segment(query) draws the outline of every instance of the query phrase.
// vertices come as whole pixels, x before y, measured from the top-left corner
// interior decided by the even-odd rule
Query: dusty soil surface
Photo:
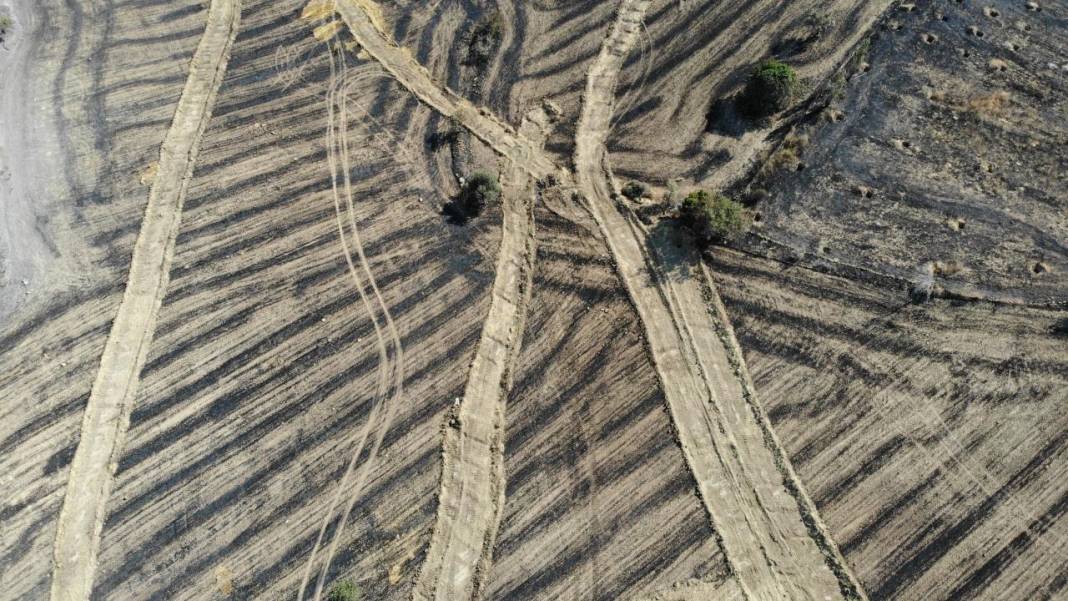
[[[1051,600],[1066,596],[1065,368],[1064,145],[1064,8],[1061,3],[632,1],[579,3],[244,0],[228,66],[196,152],[160,161],[185,88],[199,80],[192,56],[209,28],[209,2],[39,0],[32,5],[7,0],[18,23],[0,51],[0,185],[3,276],[0,309],[0,599],[257,599],[321,599],[341,579],[357,583],[367,598],[662,600],[808,598]],[[752,233],[697,259],[665,203],[624,201],[616,192],[629,178],[652,184],[653,195],[705,185],[732,193],[760,217]],[[794,63],[803,83],[791,109],[757,124],[740,119],[731,103],[753,65],[772,54]],[[474,169],[499,175],[506,197],[463,225],[441,212]],[[159,223],[153,207],[192,168],[171,257],[164,227],[159,262],[149,260],[140,240]],[[103,523],[95,562],[92,528],[58,528],[61,506],[83,483],[106,493],[79,507]],[[93,385],[112,365],[126,373],[117,421],[95,419]],[[160,307],[146,322],[124,319],[130,286]],[[93,469],[71,468],[85,449],[110,458]],[[65,587],[69,565],[94,586]],[[119,342],[150,339],[145,356]],[[540,128],[521,126],[534,108]]]
[[[0,341],[4,403],[0,439],[0,462],[4,475],[2,547],[3,596],[14,599],[48,597],[56,522],[66,486],[68,468],[80,431],[82,415],[126,281],[134,241],[148,198],[148,187],[140,177],[152,157],[156,157],[172,121],[194,49],[204,31],[206,11],[192,3],[148,6],[141,12],[116,15],[106,21],[87,19],[91,3],[35,4],[34,53],[22,75],[24,84],[6,78],[3,87],[24,85],[27,97],[37,98],[28,135],[46,134],[25,152],[45,151],[51,182],[33,190],[34,207],[48,216],[38,222],[42,238],[53,242],[49,267],[38,272],[17,310],[4,318]],[[29,240],[17,248],[32,251]]]
[[[1056,599],[1065,596],[1068,568],[1061,545],[1067,535],[1064,518],[1068,489],[1062,474],[1066,466],[1065,414],[1068,362],[1062,334],[1054,334],[1064,313],[977,303],[940,301],[918,306],[904,303],[896,291],[725,251],[715,253],[711,265],[758,391],[789,454],[841,548],[873,599]]]
[[[660,591],[681,580],[696,579],[718,584],[728,571],[675,437],[658,380],[643,339],[642,330],[593,219],[565,195],[556,189],[543,192],[535,214],[538,250],[526,330],[507,412],[505,467],[508,492],[485,597],[491,599],[536,599],[571,596],[583,599],[625,599]]]
[[[683,189],[693,185],[725,186],[741,175],[758,155],[773,124],[749,123],[737,115],[731,104],[759,60],[773,55],[794,65],[804,86],[816,86],[831,75],[888,5],[888,1],[839,0],[832,2],[805,0],[790,2],[735,0],[717,3],[669,0],[652,2],[643,25],[640,43],[629,56],[620,78],[619,105],[608,144],[614,172],[620,177],[665,186],[671,181]]]
[[[12,25],[7,30],[0,45],[0,79],[5,83],[0,89],[0,227],[3,234],[0,238],[0,319],[4,319],[38,284],[38,274],[55,253],[54,244],[41,226],[48,223],[44,191],[57,180],[58,161],[48,159],[49,150],[54,151],[54,132],[49,130],[50,121],[40,116],[41,106],[29,101],[35,93],[32,81],[26,74],[38,48],[41,14],[31,1],[7,1],[0,4],[0,17],[10,18]]]
[[[496,211],[466,228],[450,226],[440,216],[442,175],[432,171],[421,136],[429,114],[394,86],[384,71],[347,55],[347,77],[331,77],[330,54],[299,18],[303,3],[248,3],[213,122],[206,134],[178,243],[171,291],[161,312],[161,339],[150,356],[106,526],[98,594],[121,599],[135,589],[170,598],[201,598],[216,589],[215,573],[228,569],[234,594],[245,598],[294,595],[310,571],[305,598],[314,597],[323,565],[329,584],[340,574],[359,574],[358,585],[377,598],[406,598],[431,533],[440,476],[441,429],[453,400],[461,395],[488,305],[499,235]],[[340,209],[335,201],[326,145],[329,111],[327,96],[334,85],[347,97],[348,137],[351,198],[342,181]],[[356,234],[400,343],[388,342],[389,381],[403,369],[403,395],[380,394],[383,363],[376,329],[389,340],[385,315],[375,299],[369,315],[358,288],[375,297],[357,256]],[[283,40],[294,46],[293,74],[281,67],[273,49]],[[362,284],[355,284],[339,235],[339,219]]]
[[[126,288],[106,343],[84,415],[80,442],[71,462],[64,502],[57,527],[51,598],[76,600],[89,597],[96,568],[97,549],[111,487],[112,474],[120,456],[142,369],[153,337],[159,308],[165,294],[184,200],[204,129],[208,122],[225,72],[231,46],[237,32],[241,9],[240,0],[218,0],[209,8],[205,32],[192,59],[189,76],[168,134],[164,139],[143,222],[133,252]]]

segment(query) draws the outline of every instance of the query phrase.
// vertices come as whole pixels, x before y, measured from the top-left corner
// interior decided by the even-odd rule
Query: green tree
[[[702,189],[688,195],[682,203],[679,212],[682,223],[693,232],[702,243],[720,243],[728,241],[748,230],[751,221],[748,212],[741,204],[721,194],[712,194]]]
[[[746,86],[739,99],[741,111],[751,117],[765,117],[781,111],[788,107],[797,88],[797,77],[795,71],[789,65],[775,59],[769,59],[758,66],[750,76]]]
[[[362,595],[359,587],[350,581],[343,581],[333,586],[327,597],[327,601],[359,601]]]
[[[479,215],[486,205],[497,201],[501,190],[496,178],[488,173],[484,172],[474,172],[465,182],[458,198],[458,205],[464,216],[470,218]]]

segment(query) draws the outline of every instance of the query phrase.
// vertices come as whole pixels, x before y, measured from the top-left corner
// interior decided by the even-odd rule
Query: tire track
[[[379,374],[373,411],[361,432],[351,459],[320,529],[319,536],[307,561],[298,596],[302,601],[317,553],[342,495],[347,493],[349,500],[339,519],[317,579],[313,600],[319,601],[323,594],[329,570],[355,503],[360,497],[386,433],[389,429],[397,409],[403,402],[405,373],[404,366],[404,352],[396,326],[375,280],[365,253],[356,220],[352,185],[350,151],[348,139],[348,101],[352,89],[360,80],[348,81],[347,66],[343,49],[336,49],[340,60],[340,77],[335,76],[334,48],[329,45],[331,54],[331,85],[328,100],[327,148],[338,231],[349,272],[373,325],[379,354]],[[361,466],[351,491],[347,490],[357,462],[363,451],[372,426],[377,426],[377,435],[367,458]],[[347,240],[337,179],[339,168],[342,174],[343,192],[351,242]],[[352,248],[356,250],[365,284],[353,263]],[[377,316],[380,310],[390,340],[384,337]],[[371,306],[365,286],[370,286],[378,308]],[[385,409],[385,415],[379,420],[377,415]]]
[[[84,415],[80,442],[75,452],[56,532],[51,598],[56,601],[88,599],[92,589],[98,545],[115,466],[121,452],[139,380],[139,373],[153,335],[157,314],[169,280],[169,269],[187,187],[193,171],[201,137],[210,117],[240,20],[241,0],[213,0],[207,16],[207,25],[190,67],[189,75],[169,131],[160,151],[160,169],[151,189],[140,234],[134,248],[126,289],[111,329]]]
[[[504,227],[490,308],[469,374],[463,399],[455,416],[458,427],[448,423],[444,437],[442,482],[437,520],[427,556],[412,595],[414,601],[472,599],[481,591],[492,554],[504,504],[505,485],[504,464],[504,410],[524,323],[535,251],[534,226],[530,179],[519,163],[511,162],[504,192]]]

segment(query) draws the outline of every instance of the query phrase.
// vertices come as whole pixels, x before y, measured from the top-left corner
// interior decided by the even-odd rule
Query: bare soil
[[[1064,477],[1068,375],[1065,303],[1065,10],[1061,3],[635,0],[569,3],[333,0],[244,0],[227,67],[201,134],[199,151],[167,157],[173,124],[185,124],[183,89],[204,82],[193,54],[210,33],[208,1],[6,1],[17,23],[0,52],[0,400],[0,599],[321,599],[335,582],[351,580],[371,599],[556,599],[694,601],[698,599],[1055,600],[1068,591]],[[702,187],[731,194],[758,217],[751,233],[700,255],[677,226],[664,193]],[[732,102],[752,67],[771,55],[795,65],[802,84],[791,108],[760,123],[740,118]],[[462,226],[441,212],[475,169],[501,175],[505,197]],[[99,374],[122,375],[115,420],[100,420]],[[98,491],[81,527],[60,507],[88,485]],[[487,22],[499,25],[482,63],[469,61],[473,34]],[[624,200],[617,192],[630,179],[651,185],[650,199]],[[128,289],[141,290],[148,305],[130,320]],[[142,241],[163,216],[176,226],[159,228],[153,255]],[[84,470],[85,448],[109,459]]]

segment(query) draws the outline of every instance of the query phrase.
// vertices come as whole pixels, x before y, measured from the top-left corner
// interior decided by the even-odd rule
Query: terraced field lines
[[[240,20],[241,0],[213,0],[208,12],[206,28],[190,66],[188,79],[160,152],[159,171],[151,190],[141,230],[134,248],[126,289],[101,357],[100,365],[84,414],[80,442],[74,455],[54,545],[54,564],[51,599],[73,601],[88,599],[92,589],[97,551],[113,474],[122,448],[143,364],[154,332],[157,314],[169,280],[169,270],[186,190],[193,171],[201,137],[210,117]]]
[[[608,134],[617,78],[621,65],[638,34],[648,0],[623,0],[616,21],[589,73],[576,139],[575,162],[577,182],[606,238],[619,271],[644,324],[653,357],[686,458],[744,597],[755,600],[794,599],[826,600],[860,595],[852,579],[837,579],[808,530],[796,499],[788,492],[784,479],[793,473],[782,473],[756,416],[733,369],[714,318],[707,310],[704,291],[693,266],[699,263],[693,253],[678,249],[663,231],[649,240],[654,252],[644,249],[645,234],[635,220],[614,204],[607,173],[605,142]],[[838,557],[830,557],[836,573],[846,572]]]
[[[512,161],[505,186],[503,234],[490,307],[457,416],[458,429],[451,424],[446,427],[443,456],[443,472],[437,520],[426,560],[413,593],[413,600],[465,600],[474,598],[481,587],[481,577],[488,568],[503,506],[505,487],[504,462],[504,411],[511,373],[522,333],[535,249],[530,179],[521,166]]]

